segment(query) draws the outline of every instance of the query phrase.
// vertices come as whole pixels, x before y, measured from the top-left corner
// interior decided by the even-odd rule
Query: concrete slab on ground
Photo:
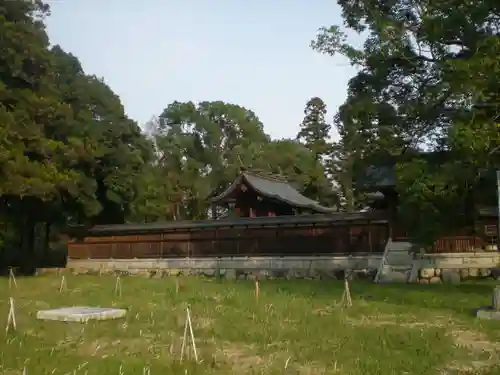
[[[127,314],[125,309],[93,307],[87,307],[83,306],[81,307],[69,307],[54,309],[37,311],[37,319],[42,320],[52,320],[70,322],[86,322],[90,320],[109,320],[122,318]]]
[[[484,307],[476,310],[476,317],[480,319],[487,320],[500,320],[500,310],[495,309],[492,307]]]

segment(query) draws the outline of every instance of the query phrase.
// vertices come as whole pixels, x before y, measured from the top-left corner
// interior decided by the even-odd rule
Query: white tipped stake
[[[66,280],[65,275],[62,275],[60,285],[59,292],[62,293],[62,292],[67,290],[67,284]]]
[[[187,342],[188,340],[188,329],[189,329],[192,346],[195,359],[196,363],[198,363],[198,356],[195,341],[192,325],[189,306],[186,309],[186,317],[185,326],[182,344],[181,351],[181,356],[180,361],[182,362],[184,356],[185,350],[188,344]]]
[[[9,289],[14,285],[17,289],[17,284],[16,280],[12,267],[10,267],[9,270]]]
[[[25,366],[23,369],[23,370],[22,374],[25,375],[27,375],[27,371]]]
[[[9,300],[9,310],[7,319],[6,332],[7,334],[11,329],[16,331],[17,327],[16,322],[14,305],[14,301],[12,297],[10,297]]]
[[[286,360],[284,368],[285,372],[286,371],[288,367],[290,361],[292,357],[290,357]]]
[[[122,295],[122,286],[120,276],[117,276],[116,278],[114,294],[117,296],[121,297]]]
[[[349,284],[349,274],[347,273],[344,279],[344,291],[340,304],[346,307],[352,307],[352,299]]]

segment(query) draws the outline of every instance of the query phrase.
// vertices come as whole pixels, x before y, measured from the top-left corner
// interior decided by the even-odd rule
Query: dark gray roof
[[[364,172],[359,181],[365,188],[382,188],[395,187],[397,184],[396,167],[398,160],[404,160],[396,157],[390,157],[383,163],[367,167]],[[410,160],[416,158],[421,158],[438,167],[454,156],[450,153],[440,151],[438,152],[428,152],[415,154],[407,160]],[[495,168],[488,169],[484,168],[480,170],[480,178],[487,178],[494,175],[495,171]]]
[[[366,177],[363,182],[367,186],[377,188],[392,187],[396,186],[396,169],[394,165],[386,166],[369,166],[366,170]]]
[[[494,206],[481,206],[477,208],[479,216],[486,217],[495,217],[499,216],[499,208]]]
[[[321,206],[318,202],[305,197],[287,182],[283,180],[279,180],[268,176],[263,176],[246,171],[241,173],[235,181],[222,193],[216,197],[212,198],[212,202],[216,203],[221,201],[228,197],[233,191],[245,181],[257,192],[262,195],[271,198],[284,202],[294,207],[310,209],[311,210],[318,213],[328,213],[335,212],[337,209]]]
[[[363,212],[347,213],[337,212],[330,214],[300,215],[290,215],[270,217],[244,218],[226,218],[218,220],[173,221],[138,224],[99,225],[89,229],[86,235],[90,236],[132,234],[147,234],[177,231],[189,231],[215,228],[236,227],[266,227],[306,225],[317,225],[321,226],[330,225],[340,225],[355,222],[366,222],[387,223],[385,212]],[[85,232],[85,228],[79,228],[75,227],[73,231],[76,233],[80,230]]]

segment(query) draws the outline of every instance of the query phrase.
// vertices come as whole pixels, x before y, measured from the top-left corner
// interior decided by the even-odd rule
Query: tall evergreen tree
[[[328,153],[329,150],[328,139],[331,127],[326,120],[327,109],[326,105],[322,99],[318,97],[312,97],[306,104],[304,112],[304,118],[300,126],[300,130],[296,138],[307,147],[315,156],[316,160],[319,160]]]

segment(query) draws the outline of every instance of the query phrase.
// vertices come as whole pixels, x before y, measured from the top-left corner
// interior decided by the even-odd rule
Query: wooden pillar
[[[236,215],[236,200],[229,200],[228,203],[228,216],[232,218],[234,218]]]
[[[212,203],[211,206],[211,215],[212,219],[217,219],[217,205],[214,203]]]

